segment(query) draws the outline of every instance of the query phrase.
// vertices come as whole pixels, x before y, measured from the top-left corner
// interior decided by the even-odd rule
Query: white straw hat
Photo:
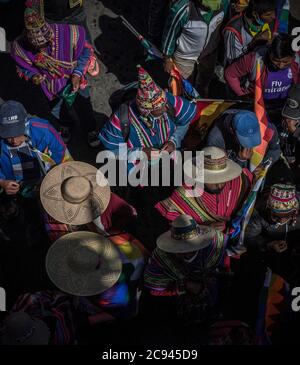
[[[110,240],[98,234],[85,231],[80,232],[74,232],[60,237],[49,249],[46,258],[46,267],[47,273],[51,281],[62,291],[75,296],[90,296],[99,294],[110,288],[116,283],[120,276],[122,269],[122,262],[118,250]]]
[[[109,203],[111,191],[107,181],[103,174],[94,167],[86,163],[77,161],[71,161],[59,165],[50,170],[45,177],[41,185],[40,192],[41,203],[48,214],[59,222],[74,225],[83,225],[91,222],[105,211]]]

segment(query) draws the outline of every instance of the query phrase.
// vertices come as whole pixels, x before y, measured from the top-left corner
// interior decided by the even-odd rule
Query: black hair
[[[246,13],[247,17],[251,18],[252,17],[252,13],[255,12],[259,14],[257,15],[261,15],[264,13],[269,11],[276,10],[277,7],[276,0],[250,0]]]
[[[273,40],[270,49],[270,53],[273,57],[277,59],[281,59],[287,57],[292,57],[295,55],[295,51],[293,50],[292,45],[293,38],[291,35],[283,33],[279,33]]]

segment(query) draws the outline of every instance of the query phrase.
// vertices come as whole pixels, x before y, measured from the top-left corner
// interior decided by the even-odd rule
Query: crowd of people
[[[98,130],[90,95],[89,79],[99,75],[99,61],[87,24],[83,0],[27,0],[25,6],[23,32],[11,44],[10,51],[18,75],[34,88],[41,88],[53,117],[49,121],[27,112],[26,106],[16,100],[7,100],[3,94],[0,109],[0,236],[3,262],[6,252],[24,246],[27,252],[37,252],[43,262],[46,283],[30,292],[18,290],[0,324],[0,343],[6,345],[62,345],[94,343],[145,344],[151,343],[241,345],[269,344],[293,341],[293,331],[299,320],[291,309],[290,289],[300,284],[300,264],[298,243],[300,228],[299,206],[300,148],[300,54],[293,50],[289,24],[289,0],[151,0],[149,6],[148,39],[162,53],[163,72],[182,84],[181,92],[163,86],[151,76],[146,66],[137,65],[137,82],[130,92],[121,90],[122,100],[104,125]],[[109,178],[94,166],[96,161],[85,162],[85,158],[74,160],[69,149],[75,118],[79,119],[88,148],[108,151],[119,159],[121,145],[127,146],[128,168],[121,173],[129,176],[138,170],[142,160],[131,160],[132,153],[145,153],[147,172],[154,166],[164,170],[161,158],[168,153],[171,157],[169,187],[160,183],[125,187],[111,186]],[[197,183],[197,160],[194,153],[201,151],[203,156],[203,185],[175,184],[176,154],[190,150],[194,155],[189,161],[193,178]],[[212,82],[216,77],[224,87],[228,99],[222,100],[213,91]],[[16,289],[7,285],[4,266],[0,263],[0,284],[8,293]],[[207,122],[204,111],[215,105],[211,122]],[[277,297],[276,310],[272,310],[272,295]],[[193,99],[186,87],[198,95]],[[277,290],[269,290],[275,282]]]

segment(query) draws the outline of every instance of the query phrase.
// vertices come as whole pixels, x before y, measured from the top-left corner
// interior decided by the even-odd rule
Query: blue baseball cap
[[[17,137],[25,134],[25,124],[27,116],[27,113],[23,105],[19,102],[10,100],[2,104],[0,108],[0,137],[4,139],[6,138]]]
[[[245,148],[252,148],[257,146],[261,144],[261,135],[260,131],[259,122],[254,112],[246,111],[239,111],[234,117],[232,122],[234,130],[241,146]]]

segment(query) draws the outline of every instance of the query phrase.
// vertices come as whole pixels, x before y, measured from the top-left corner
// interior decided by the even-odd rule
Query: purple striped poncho
[[[82,26],[63,24],[50,24],[54,34],[53,40],[43,52],[37,53],[33,53],[28,47],[25,36],[22,36],[16,39],[13,44],[11,54],[17,65],[17,71],[19,75],[27,80],[38,74],[46,77],[45,80],[40,84],[45,94],[49,100],[53,99],[63,90],[72,74],[76,74],[80,77],[84,76],[88,67],[90,58],[93,53],[92,47],[86,43],[85,30]]]

